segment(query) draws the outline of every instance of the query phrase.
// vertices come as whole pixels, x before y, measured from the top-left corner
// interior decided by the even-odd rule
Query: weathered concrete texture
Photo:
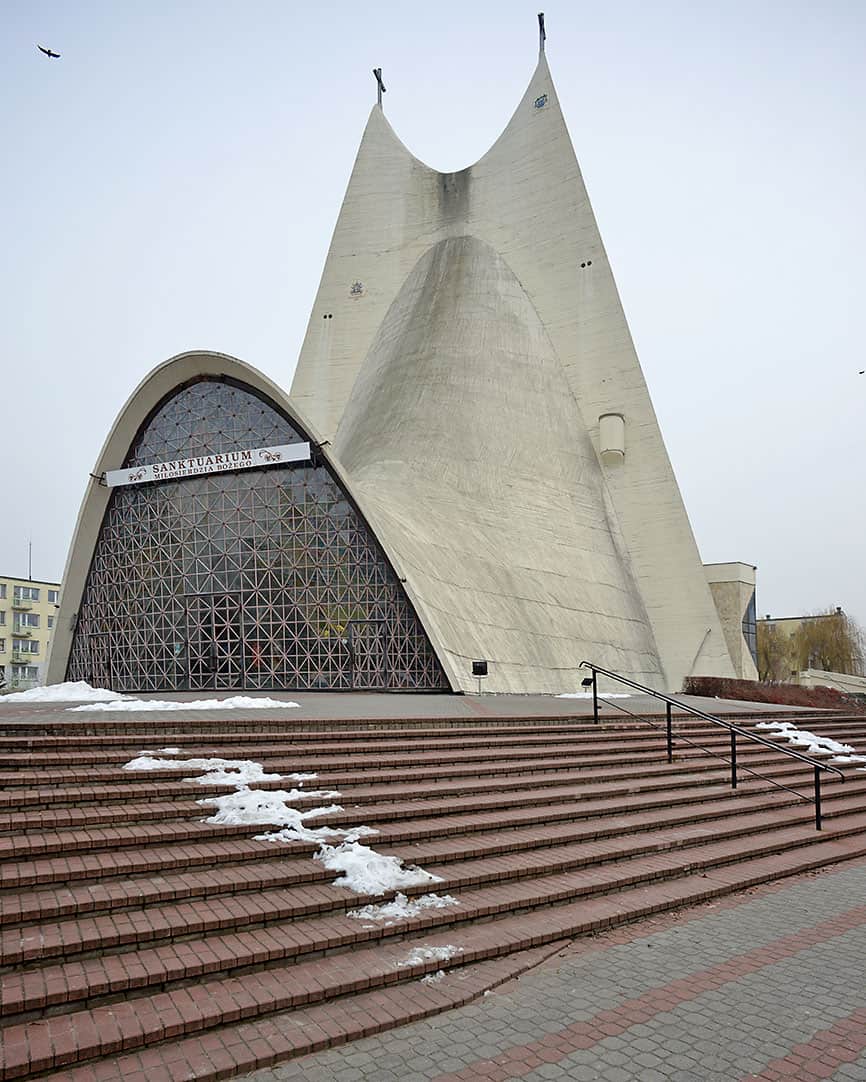
[[[547,334],[514,274],[489,246],[469,236],[441,240],[422,257],[388,311],[359,376],[333,445],[379,535],[387,537],[443,661],[447,660],[454,686],[472,687],[469,659],[491,657],[490,684],[500,691],[573,689],[577,655],[656,685],[663,682],[652,632],[633,577],[618,523],[609,510],[601,468]]]
[[[465,660],[477,654],[491,660],[490,690],[556,690],[562,657],[581,655],[675,690],[688,673],[733,676],[731,661],[544,56],[503,135],[478,163],[458,173],[441,174],[415,159],[397,138],[377,105],[371,113],[334,236],[290,395],[325,437],[336,440],[338,457],[368,498],[375,488],[377,530],[404,558],[407,587],[459,687],[471,687]],[[598,418],[612,412],[625,418],[625,457],[619,464],[601,468],[597,458]]]
[[[704,569],[722,626],[732,663],[738,679],[757,680],[758,675],[755,663],[744,635],[744,622],[755,595],[756,573],[755,566],[739,562],[704,564]]]

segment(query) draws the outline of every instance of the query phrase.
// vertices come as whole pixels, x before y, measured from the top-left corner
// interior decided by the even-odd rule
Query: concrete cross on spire
[[[382,68],[374,68],[373,73],[377,82],[377,95],[378,105],[382,107],[382,96],[386,89],[384,86],[382,76]]]

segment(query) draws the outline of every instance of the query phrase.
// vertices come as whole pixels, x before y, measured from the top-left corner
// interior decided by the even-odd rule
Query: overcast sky
[[[523,93],[536,61],[536,7],[511,0],[420,3],[157,0],[51,2],[0,0],[0,187],[4,490],[0,520],[0,573],[26,575],[28,536],[33,533],[33,577],[59,579],[84,486],[109,427],[132,389],[158,362],[195,347],[239,356],[288,388],[352,163],[376,89],[370,68],[384,67],[386,112],[404,142],[422,161],[448,172],[476,161],[497,137]],[[864,471],[866,464],[866,273],[866,2],[862,0],[758,0],[577,3],[546,2],[549,61],[666,441],[704,561],[741,560],[758,565],[758,612],[786,616],[838,604],[866,622]],[[63,54],[51,61],[36,50],[38,42]]]

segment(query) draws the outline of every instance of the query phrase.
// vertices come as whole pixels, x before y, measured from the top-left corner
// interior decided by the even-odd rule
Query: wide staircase
[[[822,786],[823,830],[816,831],[814,807],[790,789],[812,796],[813,768],[769,747],[738,741],[739,787],[731,789],[729,764],[686,741],[726,757],[728,732],[696,719],[674,716],[674,762],[668,764],[663,717],[586,722],[504,718],[489,722],[430,720],[331,723],[177,717],[6,722],[0,713],[0,955],[2,1079],[44,1075],[82,1082],[153,1082],[224,1078],[427,1016],[470,999],[543,959],[570,938],[866,853],[866,773],[846,766],[844,780],[827,778]],[[275,774],[315,773],[305,786],[339,791],[342,810],[304,822],[306,827],[375,828],[362,843],[436,875],[440,881],[406,890],[405,895],[451,895],[457,903],[387,920],[349,915],[363,905],[386,902],[395,895],[363,896],[333,884],[336,874],[314,858],[316,843],[255,840],[268,827],[207,823],[214,811],[196,800],[233,791],[232,785],[198,786],[173,769],[142,773],[121,769],[142,750],[174,746],[186,757],[254,760]],[[796,724],[866,751],[866,717],[797,713]],[[292,806],[303,809],[332,802],[300,797]],[[292,788],[282,780],[257,783],[263,790]]]

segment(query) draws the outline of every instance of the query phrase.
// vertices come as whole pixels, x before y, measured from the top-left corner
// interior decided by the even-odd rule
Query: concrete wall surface
[[[810,687],[823,686],[854,694],[866,694],[866,678],[842,673],[811,669],[800,671],[798,682],[801,686]]]
[[[291,399],[334,444],[350,475],[374,502],[377,527],[402,554],[442,650],[456,659],[478,653],[500,663],[501,687],[491,673],[488,690],[541,690],[566,658],[616,662],[625,674],[677,689],[688,674],[734,676],[728,647],[666,451],[545,59],[543,55],[504,134],[475,165],[455,173],[439,173],[415,159],[395,135],[378,105],[371,112],[331,244],[291,391]],[[620,462],[603,467],[597,455],[599,418],[612,412],[624,417],[625,455]],[[540,438],[532,482],[508,470]],[[431,533],[442,551],[425,574],[423,555]],[[418,379],[397,354],[402,348],[418,367]],[[422,342],[425,327],[435,333],[435,352]],[[476,298],[462,306],[455,283]],[[459,593],[472,588],[471,605]]]

